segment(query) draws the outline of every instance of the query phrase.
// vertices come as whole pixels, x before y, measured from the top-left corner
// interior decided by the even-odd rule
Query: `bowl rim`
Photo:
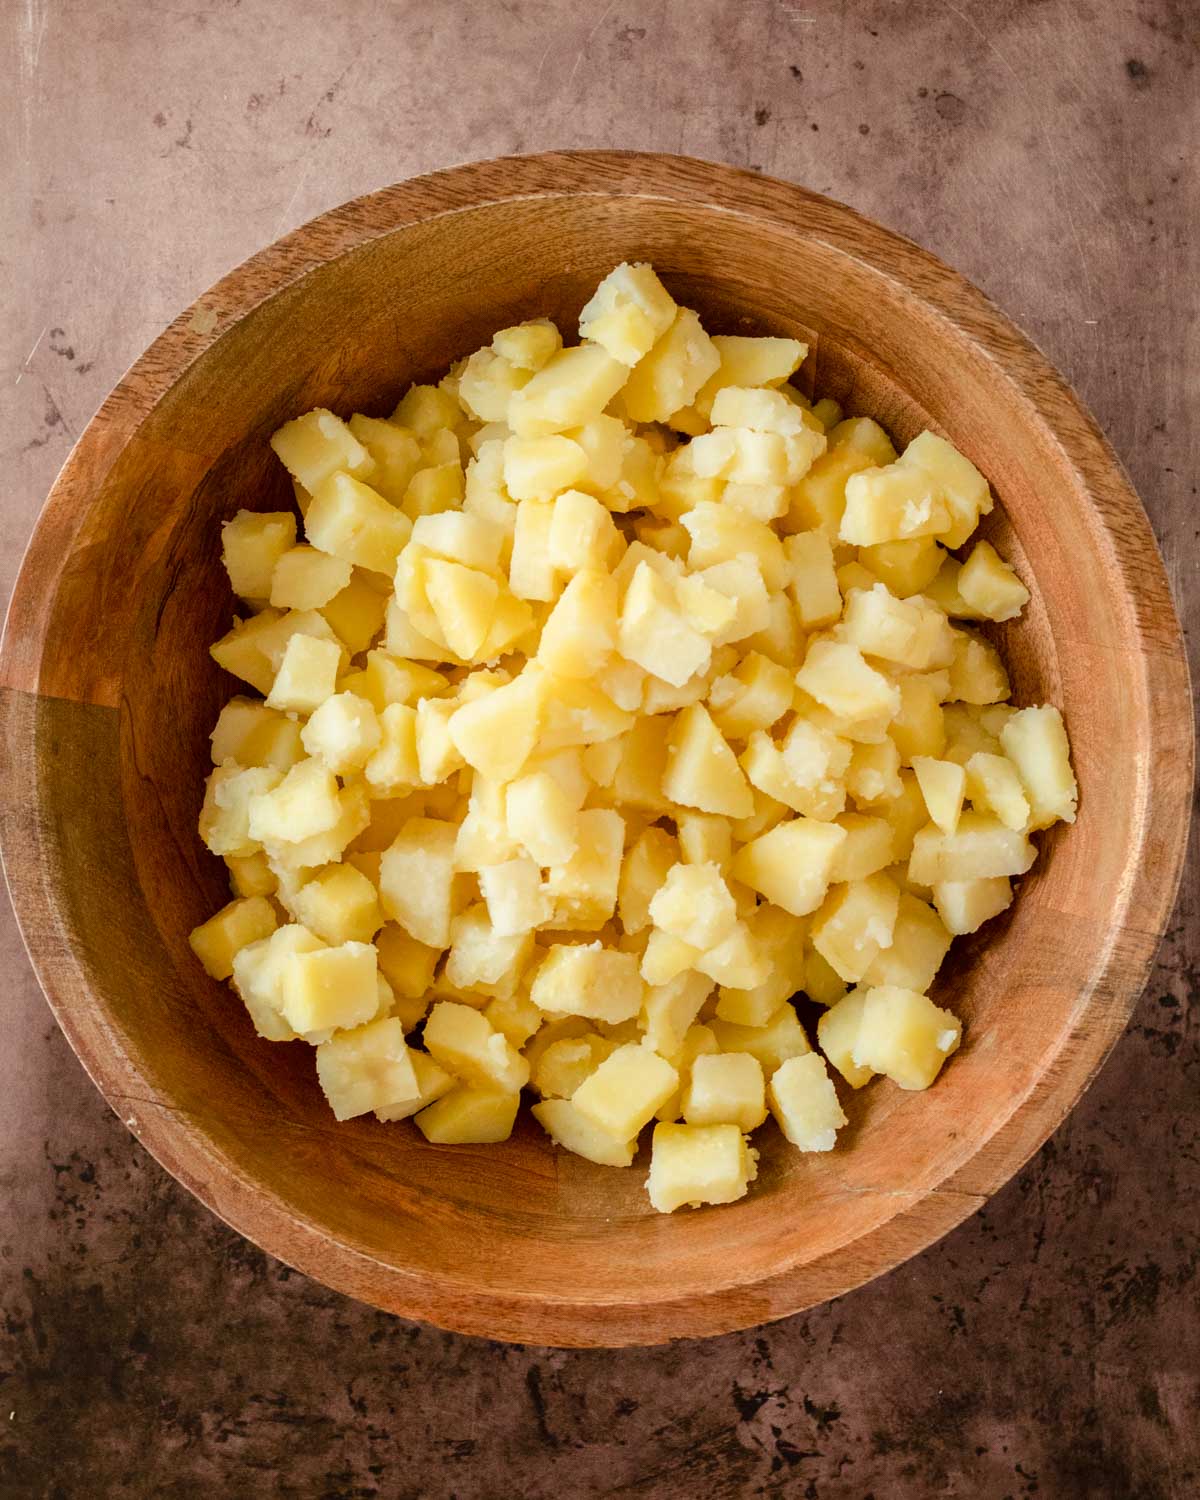
[[[263,1249],[320,1282],[386,1310],[463,1333],[560,1346],[617,1346],[723,1333],[783,1317],[860,1285],[922,1250],[982,1205],[1053,1132],[1089,1084],[1126,1024],[1143,989],[1179,888],[1187,845],[1194,751],[1191,696],[1183,638],[1149,520],[1114,451],[1069,385],[1027,337],[977,288],[926,250],[841,203],[790,183],[724,164],[665,154],[604,150],[507,156],[450,167],[352,199],[299,227],[240,264],[183,311],[126,372],[76,441],[39,515],[13,589],[0,648],[0,784],[8,807],[33,807],[30,819],[0,814],[0,852],[19,927],[38,980],[68,1041],[108,1103],[156,1159],[222,1220]],[[1134,863],[1126,908],[1139,918],[1108,945],[1098,976],[1060,1050],[1025,1099],[962,1167],[860,1239],[830,1254],[755,1283],[643,1304],[463,1292],[449,1282],[393,1266],[332,1239],[237,1171],[141,1079],[93,997],[84,971],[60,943],[40,816],[33,741],[40,659],[59,578],[90,497],[131,435],[169,388],[243,316],[332,259],[404,227],[508,200],[630,196],[704,204],[824,241],[898,282],[989,357],[1030,403],[1088,492],[1109,539],[1141,653],[1147,701],[1183,735],[1186,766],[1169,774],[1150,756],[1138,848],[1155,853]]]

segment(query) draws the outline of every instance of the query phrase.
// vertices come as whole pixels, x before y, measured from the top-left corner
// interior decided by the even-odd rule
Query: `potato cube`
[[[862,1014],[853,1048],[854,1063],[888,1077],[905,1090],[922,1090],[931,1086],[947,1056],[959,1047],[962,1029],[960,1021],[952,1013],[936,1006],[927,996],[899,987],[877,986],[864,992]]]
[[[385,1122],[392,1122],[411,1117],[448,1093],[455,1087],[454,1079],[431,1058],[426,1053],[410,1049],[408,1053],[408,1061],[413,1070],[418,1092],[416,1099],[377,1108],[375,1112],[378,1119]]]
[[[348,864],[329,866],[300,888],[292,899],[296,916],[306,927],[332,946],[351,941],[370,943],[384,922],[376,888],[366,876]]]
[[[283,784],[265,799],[258,799],[251,810],[251,827],[263,828],[262,843],[278,875],[285,868],[293,873],[305,868],[311,868],[339,860],[348,844],[366,828],[370,815],[365,787],[353,783],[333,794],[332,809],[335,815],[331,825],[301,838],[296,836],[301,818],[314,822],[329,815],[330,804],[326,799],[326,788],[316,783],[297,781],[289,789],[289,796],[276,799],[284,790]],[[293,794],[306,804],[300,815],[288,811]],[[305,788],[312,790],[315,784],[317,794],[310,800],[304,796]],[[277,830],[274,836],[270,830],[273,824]]]
[[[349,474],[369,477],[376,467],[371,455],[342,420],[326,409],[317,408],[282,426],[270,438],[271,447],[292,476],[311,493],[335,471],[343,470]]]
[[[672,1065],[647,1047],[634,1043],[619,1047],[597,1067],[576,1091],[571,1100],[577,1111],[612,1136],[626,1140],[634,1138],[679,1085],[679,1075]]]
[[[342,648],[337,643],[298,633],[289,639],[267,697],[269,707],[291,712],[310,713],[334,693],[342,658]]]
[[[832,549],[828,537],[820,531],[808,531],[787,537],[784,545],[790,572],[788,588],[794,602],[800,623],[806,630],[838,620],[842,610],[842,598],[834,565]]]
[[[413,938],[434,948],[443,949],[449,945],[455,844],[457,829],[453,823],[427,818],[410,818],[381,859],[380,898],[385,915],[399,923]]]
[[[561,492],[569,489],[586,474],[588,461],[584,448],[561,433],[536,437],[509,437],[503,444],[503,479],[505,487],[513,500],[549,500]]]
[[[907,673],[899,682],[901,706],[887,730],[899,752],[902,765],[911,765],[916,757],[940,758],[946,746],[945,718],[936,684],[930,682],[925,675]]]
[[[542,367],[552,355],[562,347],[562,340],[558,328],[547,318],[538,318],[500,330],[492,338],[492,349],[511,365],[519,369],[534,371]]]
[[[906,891],[901,891],[891,946],[881,950],[862,976],[865,985],[893,985],[923,993],[928,990],[950,946],[951,936],[939,915],[924,901]]]
[[[892,863],[894,855],[894,831],[885,817],[847,812],[839,816],[836,824],[846,832],[846,839],[836,851],[830,870],[830,883],[861,880]]]
[[[881,872],[859,881],[848,882],[832,888],[813,921],[810,936],[812,944],[841,978],[851,983],[860,980],[881,951],[891,946],[898,912],[899,890],[886,874]]]
[[[645,562],[640,562],[625,594],[617,635],[617,646],[623,657],[677,687],[707,668],[712,652],[712,642],[688,620],[673,583],[659,575]]]
[[[853,990],[823,1013],[817,1024],[818,1043],[826,1058],[852,1088],[861,1088],[873,1077],[876,1070],[855,1059],[854,1050],[860,1029],[868,988],[861,987]]]
[[[517,679],[482,698],[457,709],[449,720],[449,734],[460,755],[478,772],[495,781],[506,782],[518,775],[538,740],[543,718],[543,689],[541,680],[530,672],[524,672]]]
[[[521,1100],[519,1092],[461,1083],[414,1116],[414,1122],[429,1142],[442,1145],[477,1144],[493,1144],[509,1139]]]
[[[882,543],[858,549],[858,562],[883,583],[897,598],[906,598],[924,591],[934,579],[947,555],[932,537],[923,537]]]
[[[269,937],[278,925],[274,910],[268,900],[261,895],[232,901],[204,923],[193,929],[189,936],[189,944],[209,975],[218,980],[228,979],[233,973],[235,957],[244,948]]]
[[[1058,820],[1074,823],[1078,793],[1076,781],[1071,767],[1069,746],[1061,714],[1055,706],[1043,706],[1021,709],[1002,726],[1000,737],[1005,753],[1015,766],[1026,793],[1031,811],[1030,827],[1035,830],[1047,827]]]
[[[966,793],[977,811],[994,813],[1007,828],[1022,831],[1029,825],[1030,808],[1016,768],[1006,756],[977,752],[968,759],[965,769]]]
[[[898,461],[885,467],[864,469],[850,474],[845,483],[845,504],[838,535],[843,542],[866,547],[888,542],[924,537],[945,536],[952,523],[952,514],[935,478],[923,469]]]
[[[572,678],[593,678],[607,662],[616,644],[618,630],[617,611],[617,587],[610,575],[594,570],[577,572],[552,609],[542,629],[537,657],[551,673]]]
[[[416,735],[417,711],[406,704],[389,703],[378,716],[379,743],[366,761],[364,775],[373,795],[394,795],[417,786],[421,780]]]
[[[682,517],[682,523],[691,538],[687,564],[692,571],[705,570],[748,554],[757,562],[767,589],[774,593],[786,587],[790,571],[782,543],[770,526],[732,508],[709,502],[701,502]]]
[[[386,923],[375,937],[379,969],[398,997],[411,1000],[423,997],[431,987],[436,966],[441,956],[441,949],[418,942],[396,923]]]
[[[732,828],[727,819],[714,815],[680,811],[676,818],[679,851],[683,861],[692,864],[715,863],[722,872],[727,870],[732,858]]]
[[[211,736],[213,764],[217,766],[230,759],[243,767],[273,767],[283,772],[304,758],[300,737],[300,726],[284,714],[267,708],[264,704],[236,695],[222,709]]]
[[[777,390],[743,386],[725,386],[715,393],[709,415],[713,428],[751,429],[763,433],[791,435],[807,431],[802,410]]]
[[[671,801],[706,812],[737,818],[746,818],[753,812],[753,800],[750,789],[733,753],[704,708],[699,704],[693,704],[679,712],[668,736],[666,769],[662,781],[662,791]]]
[[[459,378],[458,396],[460,404],[471,414],[484,422],[506,422],[511,400],[531,380],[531,372],[514,364],[493,348],[485,348],[477,351],[467,360]]]
[[[602,413],[627,380],[628,368],[597,344],[584,344],[559,350],[508,401],[505,418],[513,432],[522,437],[532,437],[558,433],[581,426]]]
[[[952,550],[960,547],[975,528],[981,516],[991,511],[993,502],[986,480],[969,460],[945,439],[926,430],[908,445],[898,462],[901,468],[913,468],[924,475],[948,512],[949,523],[937,533],[944,546]]]
[[[548,771],[536,771],[509,784],[506,801],[506,818],[509,837],[529,854],[540,867],[565,866],[579,846],[580,830],[578,805]]]
[[[541,868],[529,857],[523,855],[479,870],[479,882],[493,930],[500,936],[516,936],[530,932],[548,923],[553,915],[552,903],[542,884]]]
[[[552,1014],[578,1016],[613,1023],[634,1019],[641,1010],[644,989],[635,955],[605,947],[598,941],[588,945],[552,945],[537,970],[530,989],[530,997],[539,1008]]]
[[[619,1044],[594,1032],[579,1037],[557,1039],[540,1053],[536,1067],[531,1070],[531,1086],[543,1096],[569,1099],[583,1082]]]
[[[781,385],[800,366],[808,351],[807,346],[799,341],[784,338],[716,335],[711,339],[720,359],[719,367],[707,380],[693,399],[701,415],[708,417],[718,392],[728,387],[775,387]]]
[[[941,921],[950,934],[962,935],[974,932],[986,921],[1006,910],[1013,900],[1011,881],[1005,875],[947,882],[935,882],[932,887],[934,903]]]
[[[625,933],[637,933],[650,923],[650,905],[680,857],[680,846],[676,839],[660,827],[650,826],[636,839],[623,860],[618,887],[618,913]]]
[[[637,1145],[636,1138],[622,1139],[603,1129],[578,1111],[568,1098],[547,1098],[532,1106],[531,1112],[556,1144],[596,1164],[628,1168],[632,1164]]]
[[[517,1092],[529,1079],[529,1064],[502,1033],[495,1030],[480,1011],[466,1004],[442,1000],[434,1005],[426,1021],[423,1039],[425,1048],[443,1068],[469,1083],[506,1092]]]
[[[733,876],[794,916],[802,916],[817,909],[825,898],[835,857],[847,838],[846,831],[836,825],[801,816],[784,822],[742,847],[735,856],[731,868]]]
[[[773,1075],[767,1090],[767,1101],[786,1139],[800,1150],[825,1152],[834,1149],[837,1130],[848,1122],[823,1059],[817,1052],[787,1060]]]
[[[1023,831],[1010,829],[990,815],[969,811],[961,814],[956,831],[947,835],[933,826],[917,835],[909,865],[909,877],[920,884],[932,886],[945,881],[962,881],[1024,874],[1036,858],[1036,850]]]
[[[290,512],[262,513],[240,510],[235,517],[222,525],[222,556],[234,592],[245,599],[266,600],[272,592],[272,578],[278,562],[294,545],[296,533],[295,516]]]
[[[613,916],[616,906],[625,832],[623,819],[617,812],[607,809],[589,809],[577,814],[578,842],[575,850],[567,862],[549,867],[546,888],[554,903],[556,925],[585,931],[598,929]]]
[[[260,850],[253,854],[244,856],[226,855],[224,859],[230,875],[231,888],[236,896],[244,898],[254,896],[266,896],[274,893],[278,882],[268,863],[265,853]]]
[[[851,722],[894,716],[900,709],[900,690],[882,674],[866,663],[860,650],[854,645],[842,642],[814,639],[809,645],[802,667],[795,677],[799,686],[832,713]]]
[[[838,541],[846,503],[846,485],[850,476],[872,468],[873,460],[868,454],[849,445],[830,448],[813,462],[811,467],[792,489],[788,512],[782,528],[791,533],[803,533],[813,529],[821,532],[832,542]]]
[[[392,504],[400,505],[410,480],[421,464],[421,446],[415,434],[397,423],[355,414],[349,419],[349,429],[360,444],[366,449],[374,463],[374,469],[369,476],[373,487]],[[344,463],[339,468],[348,468]]]
[[[452,918],[450,924],[451,944],[445,971],[446,982],[458,989],[473,988],[498,992],[514,987],[533,952],[533,936],[529,930],[515,934],[499,934],[492,924],[485,903],[476,903]]]
[[[702,974],[685,970],[666,984],[647,987],[639,1023],[644,1043],[673,1064],[712,989],[712,981]]]
[[[247,856],[257,852],[258,838],[251,828],[252,809],[259,799],[274,790],[283,779],[281,771],[268,767],[243,768],[228,760],[213,771],[207,780],[204,800],[199,819],[199,835],[212,853],[220,855]]]
[[[269,640],[281,618],[279,612],[268,608],[247,620],[236,620],[230,631],[210,647],[210,655],[222,669],[242,679],[265,695],[270,690],[275,674],[275,666],[263,649],[264,640]]]
[[[310,755],[318,759],[337,775],[345,776],[364,767],[380,744],[381,732],[379,720],[371,703],[353,693],[342,692],[325,699],[314,711],[302,733],[302,743]]]
[[[801,987],[808,998],[825,1007],[831,1007],[843,998],[847,991],[847,984],[815,949],[808,949],[804,956],[804,969]]]
[[[714,864],[679,864],[672,868],[649,903],[649,915],[654,925],[703,952],[720,944],[732,933],[737,921],[735,904],[719,868]]]
[[[660,1212],[669,1213],[680,1207],[732,1202],[744,1196],[756,1174],[756,1154],[749,1149],[739,1126],[732,1124],[694,1125],[665,1123],[655,1126],[650,1172],[646,1182],[651,1205]]]
[[[677,314],[676,305],[650,265],[622,263],[606,276],[582,310],[579,319],[580,337],[598,344],[625,366],[637,365],[671,326]]]
[[[400,502],[400,510],[414,522],[423,517],[445,513],[456,513],[464,503],[466,486],[464,472],[460,461],[456,457],[451,461],[426,465],[415,472],[406,487]],[[457,441],[452,433],[444,431],[437,436],[446,438],[457,449]]]
[[[998,703],[1009,697],[1011,691],[1006,671],[995,647],[982,637],[965,630],[957,630],[953,633],[954,655],[950,668],[950,696],[957,701],[978,705]]]
[[[978,618],[999,621],[1015,618],[1029,601],[1029,592],[1009,564],[1002,560],[989,543],[980,540],[972,549],[957,578],[958,593]]]
[[[654,986],[666,985],[694,966],[701,956],[698,950],[660,929],[652,929],[646,939],[640,966],[640,973],[647,984]]]
[[[367,485],[343,472],[335,472],[322,482],[315,491],[304,524],[309,543],[321,551],[375,572],[389,574],[394,571],[398,556],[408,541],[412,526],[410,519]]]
[[[622,392],[624,409],[631,420],[639,422],[665,421],[675,412],[691,403],[702,386],[720,367],[720,355],[701,325],[698,315],[690,309],[678,308],[671,324],[629,373]]]
[[[270,936],[242,947],[233,958],[233,984],[244,1003],[259,1036],[271,1041],[288,1041],[297,1039],[297,1034],[284,1018],[281,1011],[283,972],[287,961],[293,953],[316,951],[324,947],[322,942],[300,925],[289,924],[275,929]]]
[[[789,1003],[781,1004],[764,1026],[739,1025],[718,1017],[709,1023],[723,1053],[748,1053],[755,1057],[768,1078],[788,1058],[805,1055],[811,1050],[807,1037],[796,1013]]]
[[[350,584],[352,564],[306,545],[291,546],[278,557],[270,580],[270,601],[273,606],[285,609],[310,610],[320,608]]]
[[[316,1062],[318,1079],[338,1121],[420,1100],[420,1089],[400,1022],[391,1018],[375,1021],[338,1034],[316,1047]]]
[[[308,952],[293,952],[282,966],[280,1010],[284,1018],[298,1035],[311,1038],[334,1029],[352,1028],[374,1019],[379,1008],[378,974],[375,948],[367,943],[350,941],[334,947],[324,947]]]
[[[737,921],[729,935],[712,947],[698,952],[692,966],[722,986],[749,989],[761,984],[770,973],[770,957],[760,950],[745,922]]]
[[[691,1067],[689,1079],[682,1091],[681,1106],[684,1120],[691,1126],[733,1124],[746,1134],[757,1128],[766,1119],[765,1089],[763,1069],[757,1058],[747,1053],[726,1052],[717,1055],[696,1057]]]
[[[933,759],[922,755],[913,758],[913,768],[931,819],[944,833],[953,834],[958,826],[966,787],[966,774],[962,767],[951,761]]]
[[[551,552],[550,538],[555,512],[553,501],[526,500],[517,505],[511,560],[509,566],[509,585],[514,595],[529,600],[552,601],[562,589],[562,579]]]

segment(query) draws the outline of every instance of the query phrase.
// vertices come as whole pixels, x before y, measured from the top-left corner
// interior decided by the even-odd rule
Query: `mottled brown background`
[[[411,174],[474,157],[559,146],[626,146],[701,154],[787,177],[844,200],[928,245],[990,292],[1072,378],[1109,433],[1147,503],[1189,623],[1197,624],[1197,406],[1200,367],[1199,8],[1186,0],[911,0],[700,0],[385,4],[382,0],[3,0],[0,209],[2,453],[0,596],[6,595],[42,497],[75,437],[120,372],[179,309],[255,248],[337,202]],[[49,1016],[8,916],[0,927],[0,1296],[0,1493],[7,1496],[535,1497],[931,1497],[1194,1497],[1200,1485],[1199,1039],[1191,1003],[1200,953],[1195,866],[1157,970],[1126,1037],[1071,1120],[988,1208],[915,1261],[841,1301],[762,1331],[651,1351],[565,1353],[476,1342],[377,1314],[288,1271],[215,1221],[150,1161],[93,1090]]]

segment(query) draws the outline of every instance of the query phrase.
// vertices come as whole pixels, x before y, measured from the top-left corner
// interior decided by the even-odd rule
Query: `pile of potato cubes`
[[[261,1037],[313,1044],[319,1080],[337,1117],[411,1118],[434,1144],[501,1142],[512,1130],[523,1088],[552,1141],[600,1165],[628,1166],[653,1121],[648,1193],[657,1210],[739,1199],[756,1173],[748,1136],[771,1115],[799,1151],[829,1151],[845,1118],[829,1068],[852,1090],[881,1073],[905,1090],[926,1089],[960,1041],[960,1020],[927,996],[950,941],[1003,910],[1036,856],[1030,833],[1074,816],[1076,792],[1062,720],[1055,707],[1014,708],[998,651],[969,622],[1014,618],[1029,593],[988,542],[965,545],[993,501],[982,474],[944,439],[924,431],[899,456],[880,425],[807,398],[790,382],[808,351],[792,338],[707,335],[694,311],[677,306],[650,266],[621,264],[583,308],[575,347],[546,319],[505,328],[435,385],[413,385],[387,420],[312,410],[270,439],[293,479],[305,541],[293,513],[239,513],[222,528],[225,566],[245,609],[211,654],[260,696],[233,696],[217,720],[199,833],[227,865],[236,899],[191,935],[208,973],[232,980]],[[792,1002],[799,994],[823,1008],[813,1045]]]

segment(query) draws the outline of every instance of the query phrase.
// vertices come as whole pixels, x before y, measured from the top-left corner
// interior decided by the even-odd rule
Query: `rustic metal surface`
[[[1200,394],[1200,200],[1193,155],[1200,124],[1200,18],[1188,0],[909,0],[714,0],[381,4],[373,0],[4,0],[0,261],[13,295],[0,312],[0,431],[5,469],[0,596],[6,596],[41,499],[79,429],[122,370],[177,310],[248,253],[324,208],[389,181],[466,158],[556,146],[629,146],[717,157],[801,181],[917,238],[984,287],[1076,382],[1130,470],[1154,521],[1188,626],[1197,624],[1197,398]],[[1190,1005],[1200,972],[1199,902],[1194,862],[1157,970],[1128,1034],[1067,1124],[985,1211],[899,1272],[809,1314],[757,1332],[659,1350],[565,1353],[487,1345],[379,1315],[291,1273],[226,1230],[148,1159],[95,1093],[50,1018],[9,917],[0,924],[0,1299],[0,1494],[18,1496],[528,1497],[546,1495],[908,1497],[1192,1497],[1200,1486],[1200,1130],[1197,1119],[1200,1042]]]

